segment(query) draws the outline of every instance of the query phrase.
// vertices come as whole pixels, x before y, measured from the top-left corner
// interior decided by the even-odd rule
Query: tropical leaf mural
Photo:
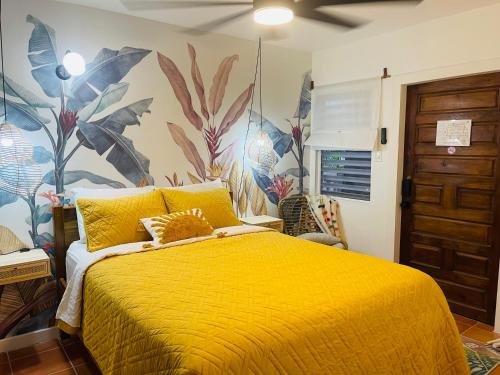
[[[99,155],[107,153],[105,159],[124,178],[137,186],[154,183],[149,171],[150,160],[135,147],[134,142],[125,135],[128,126],[140,126],[142,116],[149,111],[153,98],[146,98],[124,106],[114,111],[110,111],[114,105],[123,101],[131,83],[122,81],[132,69],[150,54],[151,50],[130,47],[126,46],[118,50],[102,48],[87,66],[84,74],[64,84],[56,75],[55,71],[62,57],[58,52],[55,29],[29,14],[25,20],[34,26],[29,39],[27,59],[31,65],[31,75],[46,97],[40,97],[10,78],[5,76],[6,114],[0,102],[0,116],[8,118],[9,123],[25,132],[38,133],[49,147],[38,145],[33,146],[32,160],[25,163],[26,167],[44,165],[50,170],[31,188],[17,194],[12,194],[12,188],[6,185],[9,181],[2,178],[3,174],[9,173],[8,166],[3,165],[0,174],[0,208],[22,200],[28,207],[30,214],[26,219],[33,247],[43,248],[53,258],[53,237],[51,233],[41,231],[39,227],[48,224],[52,218],[52,206],[60,203],[59,195],[64,192],[66,186],[86,180],[97,185],[105,185],[115,188],[125,187],[124,183],[84,170],[68,170],[68,164],[82,147],[92,150]],[[41,288],[39,294],[48,284],[29,287],[28,295],[35,295],[33,288]],[[23,327],[35,324],[42,314],[30,321],[24,321]],[[40,192],[41,187],[54,187]],[[105,110],[107,115],[101,116]],[[18,166],[18,173],[22,173]]]

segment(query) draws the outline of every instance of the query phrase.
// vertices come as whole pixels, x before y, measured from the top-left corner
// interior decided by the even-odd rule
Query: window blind
[[[355,199],[368,201],[370,200],[371,172],[371,151],[341,151],[325,150],[321,152],[321,167],[320,186],[321,194]]]

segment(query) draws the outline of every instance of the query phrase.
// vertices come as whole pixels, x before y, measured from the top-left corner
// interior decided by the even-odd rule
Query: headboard
[[[66,251],[72,242],[79,240],[79,235],[77,223],[76,208],[74,207],[53,207],[53,222],[54,228],[56,271],[57,280],[59,281],[66,278]]]

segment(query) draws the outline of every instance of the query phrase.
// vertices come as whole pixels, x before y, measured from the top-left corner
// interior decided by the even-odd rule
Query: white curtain
[[[317,87],[313,90],[311,135],[306,144],[313,147],[318,148],[349,150],[361,150],[368,151],[375,149],[379,125],[381,81],[377,78]]]

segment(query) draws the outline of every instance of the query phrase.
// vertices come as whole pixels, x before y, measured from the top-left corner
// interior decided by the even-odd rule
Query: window
[[[320,188],[321,194],[355,199],[369,201],[370,197],[371,163],[371,151],[321,151],[321,165]]]

